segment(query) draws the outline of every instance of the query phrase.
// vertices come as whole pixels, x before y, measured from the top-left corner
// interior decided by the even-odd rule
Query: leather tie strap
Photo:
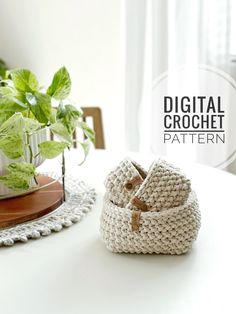
[[[133,210],[132,213],[132,231],[139,231],[140,221],[141,211],[139,210],[140,211]]]
[[[133,197],[131,200],[132,205],[133,205],[137,208],[143,211],[148,211],[148,206],[142,201],[138,198],[137,197]]]

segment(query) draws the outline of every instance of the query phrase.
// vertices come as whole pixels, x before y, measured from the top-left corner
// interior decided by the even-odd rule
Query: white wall
[[[122,90],[122,78],[120,15],[120,0],[20,0],[0,0],[0,57],[6,60],[10,67],[22,67],[29,68],[37,74],[42,84],[49,84],[53,73],[64,64],[71,74],[73,84],[72,91],[72,98],[77,101],[80,106],[100,106],[103,110],[106,144],[107,148],[114,149],[123,148],[124,138],[123,116],[124,108]]]

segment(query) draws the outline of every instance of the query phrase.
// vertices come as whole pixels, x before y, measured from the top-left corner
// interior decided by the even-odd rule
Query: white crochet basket
[[[198,209],[198,204],[195,193],[191,192],[185,204],[181,206],[154,212],[142,212],[140,218],[140,225],[138,231],[132,231],[132,226],[131,222],[132,218],[132,211],[126,208],[122,208],[115,205],[108,199],[107,195],[105,195],[102,215],[101,218],[101,232],[103,240],[106,246],[110,251],[118,253],[134,253],[177,254],[177,255],[185,253],[191,249],[193,241],[197,238],[198,231],[200,227],[200,213]]]
[[[103,206],[100,229],[103,241],[108,249],[113,252],[120,253],[135,253],[178,254],[183,254],[190,250],[194,241],[197,237],[201,218],[197,199],[196,195],[191,188],[191,183],[179,169],[174,167],[163,160],[159,160],[152,164],[148,172],[136,163],[126,159],[119,164],[114,170],[109,173],[105,182],[106,190]]]

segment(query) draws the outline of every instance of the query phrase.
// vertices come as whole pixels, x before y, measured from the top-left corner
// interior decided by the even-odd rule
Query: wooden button
[[[129,181],[125,184],[125,188],[128,190],[132,190],[135,186],[140,185],[143,181],[142,177],[139,175],[135,177]]]
[[[129,182],[125,184],[125,188],[128,190],[132,190],[133,188],[133,184]]]

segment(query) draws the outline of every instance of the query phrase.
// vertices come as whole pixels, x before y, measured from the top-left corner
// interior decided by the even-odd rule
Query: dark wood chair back
[[[98,107],[82,107],[83,115],[83,121],[87,122],[88,118],[92,118],[92,122],[93,126],[92,126],[95,132],[95,148],[100,149],[105,149],[105,145],[103,129],[102,114],[101,109]],[[77,137],[77,133],[75,129],[73,136],[74,141],[73,146],[75,148],[77,147],[77,143],[76,141]],[[53,138],[53,134],[51,132],[50,136],[52,140]]]

